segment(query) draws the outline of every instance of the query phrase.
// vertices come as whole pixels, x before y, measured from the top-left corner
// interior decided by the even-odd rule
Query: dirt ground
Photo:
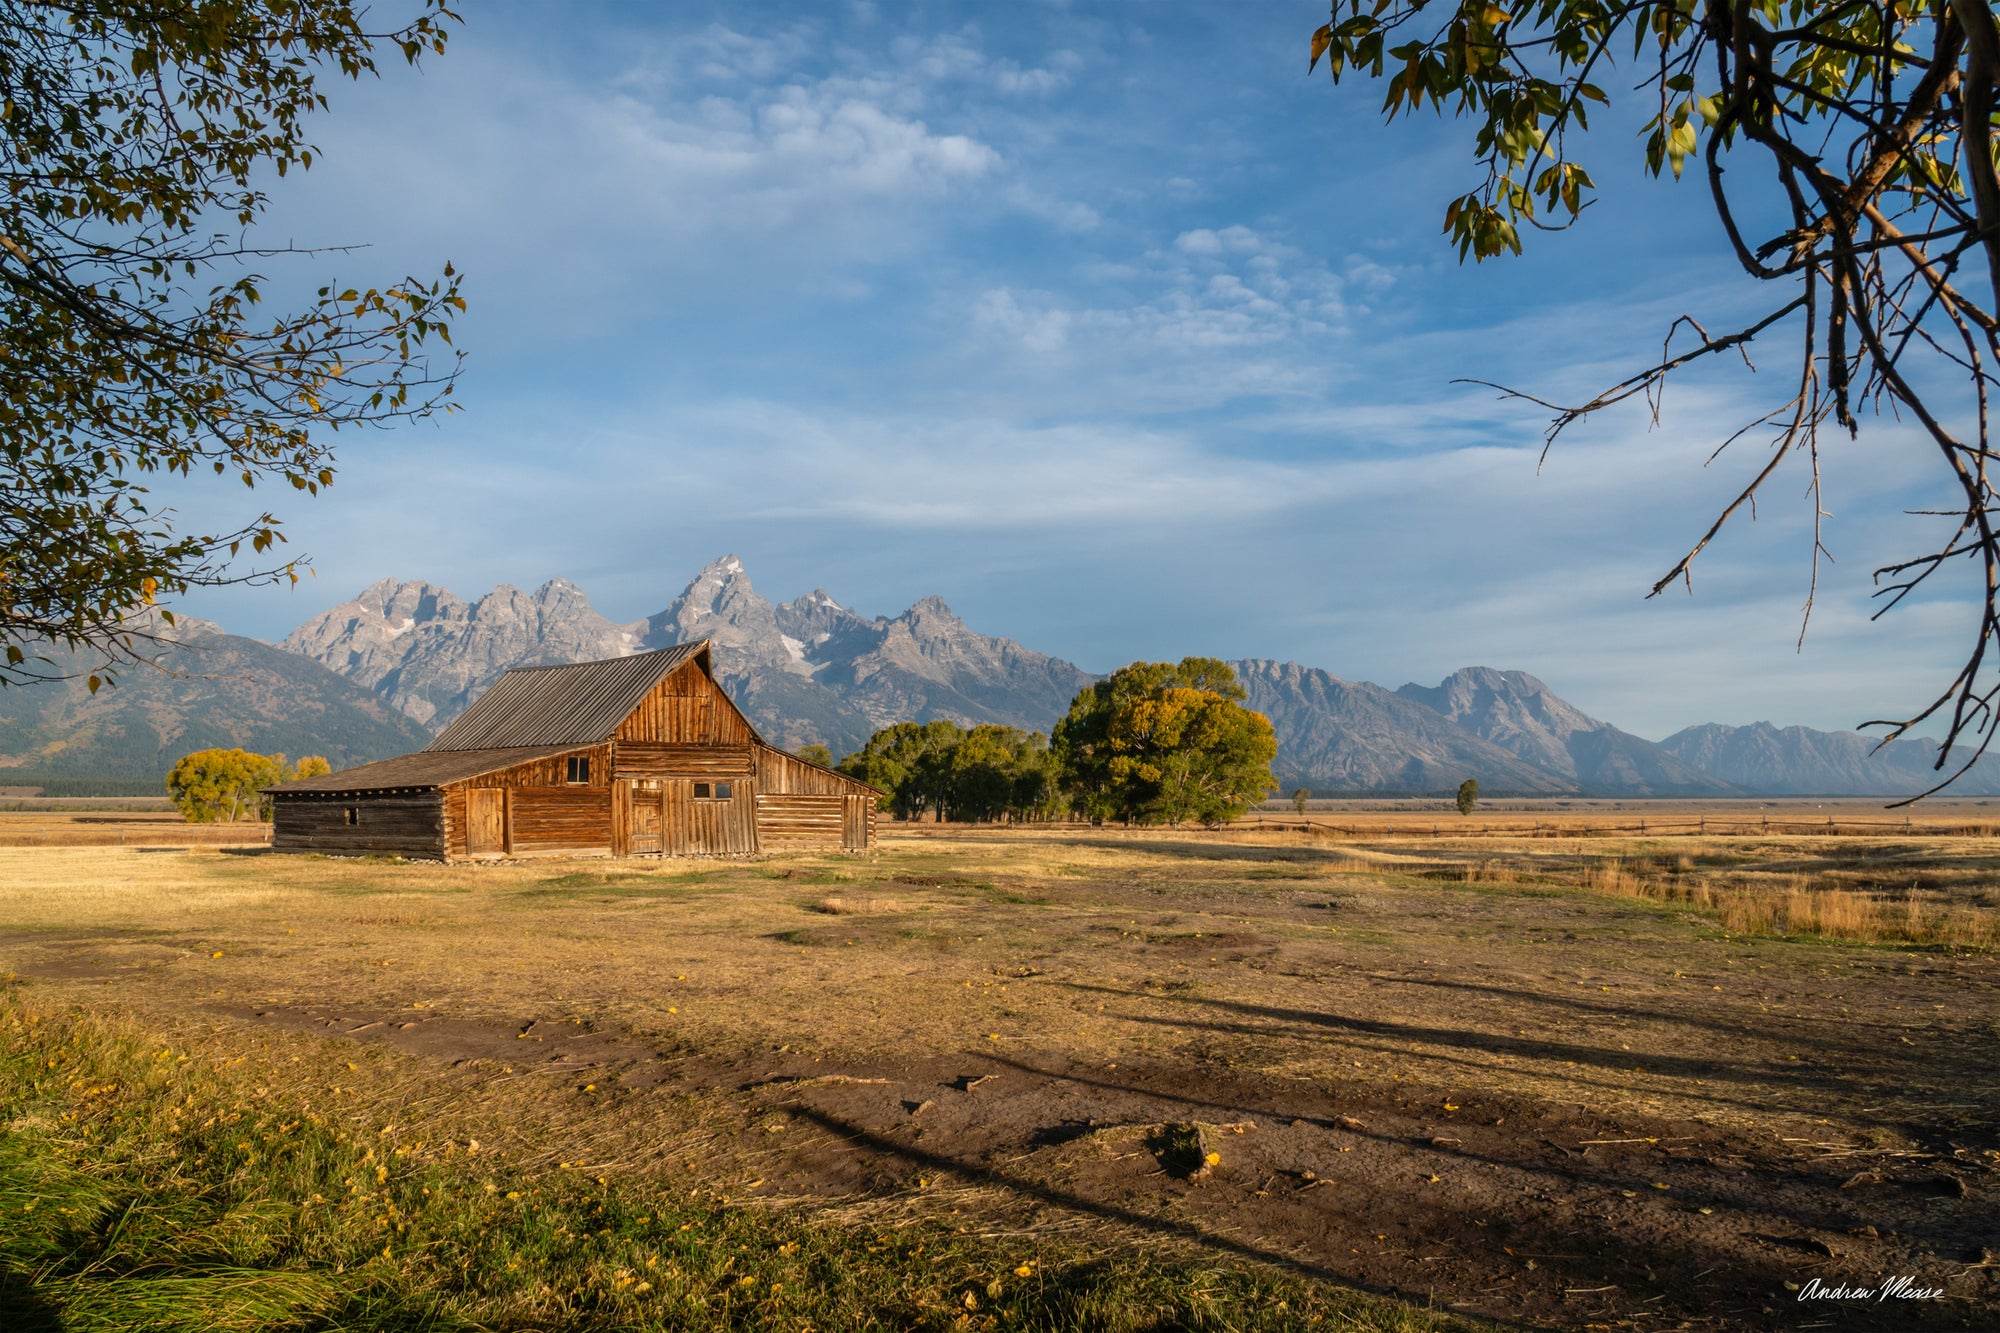
[[[503,1108],[515,1152],[628,1173],[697,1174],[749,1205],[957,1212],[982,1224],[1106,1243],[1193,1245],[1468,1314],[1572,1328],[1991,1328],[2000,1287],[2000,960],[1989,953],[1748,937],[1664,905],[1564,887],[1562,866],[1619,849],[1540,836],[1328,838],[1272,827],[1227,833],[892,831],[868,857],[794,857],[743,863],[543,862],[461,867],[129,847],[0,849],[0,967],[43,996],[305,1052],[298,1084],[337,1107],[358,1051],[435,1074],[436,1098]],[[1986,838],[1844,839],[1745,837],[1735,854],[1787,863],[1866,854],[1886,878],[1942,866],[1979,879],[2000,876],[2000,844]],[[1815,1297],[1900,1277],[1943,1296],[1878,1302]],[[1511,883],[1451,882],[1437,872],[1468,856],[1513,864]]]

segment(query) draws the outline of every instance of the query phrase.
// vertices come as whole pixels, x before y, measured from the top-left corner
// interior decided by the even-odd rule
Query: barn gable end
[[[546,854],[653,855],[749,855],[765,850],[864,850],[873,842],[875,789],[769,746],[715,680],[709,644],[704,642],[607,661],[511,670],[427,747],[414,755],[273,787],[277,849],[391,853],[451,861]]]

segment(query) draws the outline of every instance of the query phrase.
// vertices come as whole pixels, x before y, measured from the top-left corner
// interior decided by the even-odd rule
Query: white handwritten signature
[[[1920,1300],[1939,1299],[1943,1297],[1944,1287],[1925,1286],[1908,1276],[1893,1276],[1874,1286],[1828,1285],[1816,1277],[1808,1280],[1799,1290],[1798,1300],[1884,1301],[1890,1299]]]

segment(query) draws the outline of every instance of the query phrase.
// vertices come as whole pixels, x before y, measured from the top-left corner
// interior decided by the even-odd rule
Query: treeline
[[[840,762],[838,769],[887,793],[881,805],[901,820],[931,815],[941,820],[1022,822],[1062,817],[1068,808],[1061,798],[1058,770],[1046,735],[991,723],[967,729],[946,719],[923,723],[899,723],[876,732],[863,748]]]
[[[1244,692],[1229,667],[1218,659],[1190,657],[1178,663],[1134,663],[1080,691],[1051,735],[992,724],[966,728],[947,720],[899,723],[875,733],[863,748],[842,760],[838,769],[883,791],[882,808],[905,820],[930,815],[944,820],[1017,822],[1072,817],[1142,823],[1227,822],[1274,791],[1275,734],[1267,717],[1241,706]]]

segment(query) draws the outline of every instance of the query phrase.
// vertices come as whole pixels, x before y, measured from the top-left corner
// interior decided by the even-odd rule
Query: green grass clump
[[[521,1170],[465,1141],[412,1141],[420,1133],[308,1110],[297,1090],[218,1051],[176,1049],[133,1028],[74,1011],[39,1010],[17,990],[0,1001],[0,1325],[15,1333],[407,1331],[531,1328],[576,1330],[815,1329],[1274,1330],[1307,1327],[1401,1333],[1469,1327],[1460,1321],[1248,1263],[1102,1249],[1089,1253],[1046,1240],[981,1238],[943,1220],[863,1226],[816,1219],[807,1212],[736,1208],[691,1180],[602,1179],[583,1169]]]

